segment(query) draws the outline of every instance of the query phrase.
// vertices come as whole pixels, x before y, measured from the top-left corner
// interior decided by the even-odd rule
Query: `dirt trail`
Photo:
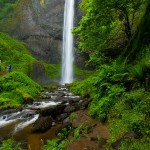
[[[109,131],[106,124],[103,124],[95,120],[88,115],[87,111],[79,111],[78,110],[77,115],[73,121],[73,126],[76,127],[80,125],[81,124],[83,124],[84,128],[87,128],[88,130],[88,132],[84,134],[76,141],[71,144],[67,147],[67,150],[105,150],[106,139],[107,140],[109,136]]]

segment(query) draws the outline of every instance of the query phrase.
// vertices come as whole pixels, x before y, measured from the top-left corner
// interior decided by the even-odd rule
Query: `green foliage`
[[[134,78],[138,80],[139,81],[143,81],[143,77],[144,79],[146,74],[147,68],[145,61],[140,61],[142,62],[138,62],[134,67],[131,68],[133,69],[130,69],[130,72],[133,74]]]
[[[19,72],[13,72],[1,78],[0,79],[1,88],[0,92],[7,91],[8,91],[8,92],[13,90],[20,89],[23,91],[25,91],[33,96],[34,96],[38,93],[41,88],[40,86],[24,74]]]
[[[32,99],[32,95],[34,97],[39,93],[42,88],[36,83],[24,74],[19,72],[13,72],[0,78],[0,108],[16,107],[20,106],[23,102],[27,103],[27,101]]]
[[[60,86],[58,85],[54,83],[55,84],[48,85],[44,85],[44,87],[43,85],[44,89],[51,90],[55,90]]]
[[[95,77],[89,77],[89,78],[82,81],[82,83],[78,82],[80,81],[75,81],[71,84],[69,86],[71,87],[69,87],[71,91],[72,91],[76,94],[79,95],[84,96],[89,93],[93,93],[91,92],[95,89],[94,88],[90,88],[90,89],[86,87],[89,87],[93,81]]]
[[[120,150],[128,150],[126,149],[135,150],[148,150],[150,146],[149,140],[150,140],[149,138],[143,138],[142,140],[128,139],[127,139],[124,141],[122,143],[119,149]]]
[[[125,49],[124,53],[124,57],[128,57],[126,58],[131,62],[136,61],[134,60],[138,57],[142,57],[143,56],[141,52],[143,52],[142,48],[143,49],[144,49],[146,45],[147,47],[149,44],[149,39],[148,41],[150,34],[150,16],[149,18],[150,14],[150,4],[148,0],[147,3],[147,4],[142,12],[143,12],[143,16],[134,35],[134,36],[128,45]],[[150,54],[148,53],[147,53],[148,55]],[[145,52],[144,55],[146,54]]]
[[[46,71],[46,75],[49,77],[55,79],[53,78],[57,79],[60,78],[61,72],[60,73],[61,67],[59,64],[48,64],[44,62],[42,62],[44,66]]]
[[[19,0],[0,0],[0,19],[6,18],[14,9],[17,5],[18,1]]]
[[[85,14],[80,21],[79,26],[74,29],[73,33],[77,34],[80,41],[79,47],[83,51],[90,53],[90,62],[99,69],[91,76],[80,83],[76,82],[70,85],[70,89],[77,94],[84,96],[88,94],[92,100],[89,110],[90,115],[103,121],[109,120],[111,135],[108,141],[111,144],[123,138],[123,141],[120,150],[129,149],[138,149],[143,150],[149,148],[149,138],[150,134],[149,130],[150,126],[150,113],[149,109],[150,105],[150,95],[149,91],[150,75],[149,34],[150,24],[149,20],[150,12],[150,2],[143,0],[137,0],[133,1],[125,0],[118,1],[118,0],[105,1],[99,0],[82,0],[81,7]],[[126,47],[124,55],[116,56],[116,61],[114,61],[112,55],[116,55],[112,48],[119,47],[120,43],[130,44]],[[131,137],[124,137],[129,131],[133,131],[139,135],[140,135],[138,140],[136,140]],[[121,55],[122,47],[118,53]],[[131,64],[127,64],[127,62],[134,62]],[[125,41],[121,41],[123,37]],[[139,28],[137,28],[139,22]],[[130,40],[130,42],[126,43]]]
[[[107,60],[107,62],[109,58],[107,58],[104,51],[113,47],[118,47],[118,42],[122,43],[125,41],[119,41],[118,39],[126,40],[131,38],[134,30],[135,28],[135,16],[139,16],[138,17],[137,21],[141,15],[139,11],[139,10],[142,6],[143,3],[144,5],[145,0],[135,0],[137,1],[123,0],[120,1],[116,0],[83,0],[81,4],[81,7],[85,14],[82,18],[80,22],[78,27],[74,28],[74,29],[73,33],[77,34],[78,37],[80,41],[79,48],[90,53],[90,61],[93,65],[97,66],[103,63]],[[111,54],[108,56],[111,57]]]
[[[78,68],[80,67],[74,66],[74,76],[75,76],[77,80],[82,80],[87,78],[93,74],[94,72],[95,71],[89,70],[85,70]]]
[[[1,63],[0,66],[0,73],[2,69]]]
[[[72,122],[76,117],[77,113],[76,115],[76,112],[72,112],[69,117],[69,120],[72,124]]]
[[[67,139],[69,135],[69,133],[71,129],[70,127],[68,131],[68,128],[64,128],[58,132],[57,136],[61,139]]]
[[[104,121],[109,120],[111,135],[108,141],[110,144],[122,138],[127,133],[130,131],[134,131],[142,136],[147,137],[149,136],[150,121],[149,116],[150,112],[149,109],[150,105],[149,92],[146,92],[144,88],[142,89],[139,84],[138,90],[133,88],[137,88],[133,85],[138,82],[140,78],[135,78],[131,70],[136,68],[133,67],[129,69],[126,64],[121,62],[117,60],[109,65],[103,65],[96,73],[80,83],[79,82],[75,82],[71,85],[70,89],[83,96],[86,94],[89,94],[92,100],[91,104],[89,108],[89,114],[96,118],[100,119],[100,120]],[[142,138],[138,141],[141,142]],[[127,87],[131,85],[131,88]],[[135,146],[134,142],[132,143]],[[147,144],[144,145],[147,147]]]
[[[145,92],[144,89],[140,89],[138,90],[134,90],[131,92],[126,92],[122,95],[120,99],[111,109],[109,115],[109,120],[111,132],[111,136],[109,140],[110,143],[112,143],[120,139],[129,131],[134,131],[138,134],[145,137],[149,137],[150,133],[149,131],[150,125],[149,113],[150,113],[149,109],[150,105],[150,101],[149,97],[150,93]]]
[[[89,112],[92,116],[100,118],[101,120],[105,120],[109,111],[109,107],[110,108],[114,105],[125,90],[125,89],[123,86],[124,80],[129,80],[128,75],[125,71],[125,64],[120,64],[120,66],[117,65],[117,62],[113,62],[111,66],[107,65],[103,65],[99,71],[97,71],[97,73],[85,80],[80,84],[77,82],[75,82],[72,84],[70,89],[77,94],[79,94],[83,96],[89,94],[90,96],[93,100],[90,107],[90,112]]]
[[[9,92],[4,92],[0,93],[0,109],[9,108],[18,108],[23,103],[23,99],[21,94],[16,91],[13,91]]]
[[[80,139],[79,138],[81,134],[82,126],[82,123],[79,127],[74,130],[74,135],[73,133],[74,140]]]
[[[24,43],[19,42],[13,39],[7,35],[3,33],[0,33],[0,56],[2,63],[3,73],[6,73],[6,67],[10,64],[12,64],[14,72],[15,71],[20,71],[25,73],[29,75],[32,69],[32,64],[37,60],[35,59],[34,59],[26,48],[24,44]]]
[[[67,140],[64,140],[59,143],[55,141],[57,140],[48,140],[46,145],[43,146],[42,150],[63,150],[67,144]]]
[[[128,67],[128,72],[129,70],[130,75],[134,81],[134,88],[137,88],[144,87],[147,91],[149,87],[150,75],[150,58],[149,51],[150,53],[150,48],[149,46],[145,46],[147,47],[141,49],[141,50],[137,55],[137,57],[133,64]]]
[[[107,95],[108,93],[108,96],[105,96],[102,94],[101,95],[97,95],[96,99],[93,100],[90,107],[90,113],[89,111],[90,115],[91,115],[102,120],[105,120],[107,117],[108,112],[109,114],[110,109],[118,100],[124,91],[125,91],[124,88],[116,85],[114,85],[110,87],[111,88],[106,90],[108,90],[107,94],[105,92],[105,95]]]
[[[15,144],[15,141],[13,139],[10,139],[2,141],[2,147],[0,147],[0,150],[22,150],[21,145],[20,147],[20,143]]]

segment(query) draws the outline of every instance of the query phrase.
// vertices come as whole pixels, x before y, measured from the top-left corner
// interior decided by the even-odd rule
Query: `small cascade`
[[[73,62],[74,58],[73,53],[73,36],[71,32],[72,27],[73,29],[74,12],[74,0],[66,0],[65,3],[64,20],[63,37],[63,46],[62,63],[62,78],[61,82],[64,84],[65,83],[71,83],[73,80]]]
[[[38,118],[39,116],[39,114],[35,115],[33,116],[35,117],[32,117],[29,119],[16,125],[14,129],[14,132],[12,133],[15,133],[24,128],[35,122]]]
[[[5,114],[1,116],[0,117],[0,128],[2,128],[4,126],[9,124],[18,120],[18,118],[16,117],[19,113],[20,115],[20,112],[17,112],[13,113],[11,115]]]
[[[36,103],[36,101],[32,104],[27,104],[25,108],[21,111],[17,111],[12,113],[7,113],[7,112],[3,114],[0,114],[0,128],[1,128],[8,125],[18,121],[21,123],[15,123],[17,124],[14,130],[15,133],[18,130],[20,130],[31,124],[38,118],[38,113],[37,115],[36,110],[51,106],[57,105],[61,103],[60,102],[46,101],[39,102],[37,101]]]

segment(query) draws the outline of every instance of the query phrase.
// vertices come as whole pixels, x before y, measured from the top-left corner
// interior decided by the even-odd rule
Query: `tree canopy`
[[[142,6],[145,2],[145,0],[92,0],[83,0],[81,4],[81,8],[85,14],[82,18],[80,22],[78,27],[75,28],[73,32],[78,36],[80,42],[79,47],[83,51],[89,52],[90,54],[90,61],[88,62],[92,62],[92,64],[96,66],[106,59],[106,57],[104,53],[103,53],[105,49],[108,49],[114,47],[118,47],[131,39],[134,32],[133,32],[136,28],[135,23],[136,19],[135,19],[137,15],[141,15],[140,8],[141,10]]]

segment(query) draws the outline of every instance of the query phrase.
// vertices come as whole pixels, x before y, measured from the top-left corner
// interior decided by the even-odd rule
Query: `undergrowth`
[[[97,118],[103,122],[109,122],[110,129],[111,135],[107,142],[110,150],[112,144],[121,139],[123,139],[120,145],[120,150],[124,150],[128,147],[131,147],[131,149],[144,150],[148,150],[150,139],[148,138],[150,135],[149,128],[150,130],[150,115],[149,117],[150,112],[149,107],[150,109],[150,95],[149,91],[150,73],[149,59],[142,58],[144,59],[139,60],[138,63],[129,65],[118,60],[115,61],[109,65],[103,65],[96,73],[80,83],[76,81],[70,85],[70,90],[80,95],[85,96],[88,94],[92,100],[92,101],[89,107],[89,114],[95,118]],[[131,131],[135,133],[138,139],[131,135],[127,137],[125,136]],[[144,146],[137,147],[141,144]],[[145,143],[143,142],[145,139]]]
[[[0,78],[0,109],[9,108],[14,108],[18,107],[23,103],[27,103],[33,101],[33,97],[37,96],[37,95],[42,89],[40,85],[39,85],[24,74],[19,72],[13,72]]]

